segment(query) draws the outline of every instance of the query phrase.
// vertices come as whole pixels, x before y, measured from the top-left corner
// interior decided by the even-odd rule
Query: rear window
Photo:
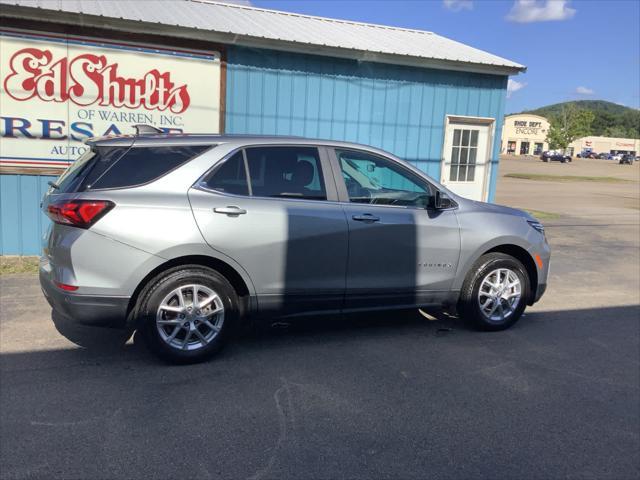
[[[87,189],[119,188],[143,184],[154,180],[174,169],[206,150],[210,146],[182,146],[132,147],[122,156],[113,160],[113,165],[107,167],[104,172],[94,178],[89,178],[95,176],[90,174],[85,183]]]
[[[102,166],[112,164],[114,160],[120,157],[130,148],[128,147],[118,147],[93,149],[88,151],[81,156],[60,176],[56,182],[59,188],[58,191],[64,193],[80,191],[84,181],[93,170],[104,172]]]
[[[184,146],[105,147],[99,147],[87,153],[78,159],[60,178],[58,182],[60,192],[70,192],[100,189],[129,187],[148,183],[160,177],[210,148],[210,145]]]

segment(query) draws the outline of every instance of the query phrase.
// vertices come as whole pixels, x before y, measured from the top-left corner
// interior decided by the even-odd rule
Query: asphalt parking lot
[[[601,160],[582,160],[567,164],[544,164],[537,159],[505,159],[502,164],[497,202],[551,214],[544,221],[553,250],[551,282],[545,296],[513,329],[498,333],[472,332],[444,312],[433,312],[430,320],[416,312],[341,318],[319,318],[288,325],[263,326],[246,332],[210,363],[178,368],[159,363],[133,340],[124,345],[114,330],[74,329],[60,322],[55,326],[34,276],[14,275],[1,277],[0,318],[0,478],[253,478],[587,478],[636,479],[640,471],[640,164],[628,167]],[[505,178],[501,175],[514,172],[618,177],[629,182],[560,182]]]

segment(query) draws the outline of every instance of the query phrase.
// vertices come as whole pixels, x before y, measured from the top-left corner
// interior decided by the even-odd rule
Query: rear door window
[[[304,199],[311,200],[326,200],[327,196],[323,180],[318,149],[314,147],[298,146],[276,146],[272,147],[251,147],[246,149],[247,160],[252,193],[254,196]]]

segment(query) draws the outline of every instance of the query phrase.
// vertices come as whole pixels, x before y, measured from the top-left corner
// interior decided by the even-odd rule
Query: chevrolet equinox
[[[41,287],[55,313],[80,323],[137,329],[153,352],[172,362],[186,363],[207,359],[221,348],[233,327],[248,316],[274,317],[439,306],[456,307],[459,316],[479,329],[495,331],[509,328],[545,291],[549,269],[550,252],[541,223],[523,211],[461,198],[409,164],[379,149],[351,143],[283,137],[159,134],[146,127],[136,135],[89,139],[87,152],[74,162],[46,192],[42,209],[53,221],[45,235],[40,270]]]

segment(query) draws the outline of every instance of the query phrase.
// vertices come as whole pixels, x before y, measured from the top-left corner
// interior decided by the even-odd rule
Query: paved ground
[[[160,365],[133,341],[122,347],[114,331],[72,330],[62,323],[56,326],[75,341],[92,348],[80,348],[57,332],[33,276],[2,277],[0,288],[0,477],[5,478],[520,478],[637,478],[640,474],[640,240],[638,184],[561,184],[501,179],[498,202],[563,214],[549,223],[548,232],[554,251],[551,283],[548,293],[511,331],[486,335],[470,331],[438,311],[434,322],[412,313],[374,317],[324,318],[284,328],[263,328],[247,333],[211,363],[186,367]],[[502,171],[548,171],[587,175],[578,165],[543,164],[529,160],[506,160]],[[634,165],[625,175],[637,175],[639,165]]]

